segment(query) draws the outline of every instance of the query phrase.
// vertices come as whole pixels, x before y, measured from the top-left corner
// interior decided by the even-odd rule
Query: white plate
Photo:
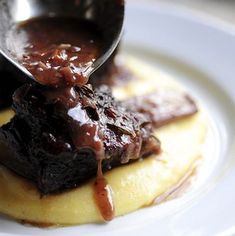
[[[149,4],[139,1],[130,1],[127,11],[124,50],[145,60],[184,83],[195,97],[200,100],[208,111],[211,118],[211,124],[208,141],[205,152],[206,158],[201,171],[199,181],[194,188],[182,197],[151,208],[143,209],[123,217],[116,218],[111,223],[104,225],[89,225],[48,230],[30,227],[26,227],[4,218],[0,218],[0,235],[64,235],[68,236],[73,235],[144,235],[215,235],[223,232],[223,235],[235,235],[235,229],[235,186],[235,127],[234,123],[235,117],[235,29],[229,25],[184,9],[180,9],[169,5]]]

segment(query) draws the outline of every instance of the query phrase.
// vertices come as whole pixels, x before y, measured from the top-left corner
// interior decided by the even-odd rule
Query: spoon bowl
[[[57,16],[62,17],[73,17],[94,22],[103,35],[102,50],[99,57],[97,58],[92,67],[91,74],[101,66],[111,55],[117,46],[121,38],[124,18],[124,12],[125,8],[123,0],[0,0],[0,53],[5,59],[5,64],[15,70],[21,79],[31,81],[36,79],[33,76],[25,67],[21,65],[16,57],[10,48],[9,34],[13,26],[20,24],[22,22],[36,17],[47,16],[53,17]]]

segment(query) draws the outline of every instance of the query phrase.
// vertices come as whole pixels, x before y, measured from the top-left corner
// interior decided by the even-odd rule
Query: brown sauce
[[[57,103],[58,108],[58,113],[62,114],[66,117],[67,123],[69,127],[69,132],[73,141],[73,145],[78,149],[87,148],[91,149],[95,154],[97,161],[102,160],[105,156],[105,151],[103,142],[102,133],[97,125],[90,121],[90,118],[87,113],[86,109],[90,109],[94,119],[99,119],[98,114],[96,114],[96,103],[89,99],[84,96],[81,91],[82,90],[88,94],[94,92],[87,86],[82,87],[79,94],[78,90],[74,87],[59,88],[55,89],[48,90],[44,92],[47,98],[48,102],[53,103]]]
[[[114,217],[114,204],[112,194],[112,190],[110,186],[107,182],[103,175],[102,170],[102,160],[100,160],[99,162],[98,160],[98,165],[97,176],[94,187],[95,193],[95,198],[99,208],[100,212],[102,216],[105,221],[111,221]]]
[[[111,188],[103,176],[102,169],[102,160],[104,157],[104,148],[100,132],[94,124],[88,122],[89,118],[81,106],[77,105],[79,101],[80,97],[76,96],[75,85],[90,90],[83,85],[87,84],[89,75],[93,68],[93,65],[98,56],[102,46],[101,34],[92,23],[70,18],[57,18],[44,17],[32,19],[17,26],[13,33],[16,42],[14,46],[20,49],[14,50],[17,56],[24,67],[29,70],[40,84],[52,87],[50,90],[44,90],[48,100],[53,101],[62,107],[58,110],[67,115],[74,145],[79,149],[88,147],[92,149],[96,155],[98,166],[96,183],[94,184],[95,198],[104,220],[109,221],[113,219],[114,215],[114,207]],[[91,108],[96,105],[91,103],[89,100],[83,99],[82,106]],[[83,104],[85,102],[90,104]]]
[[[15,51],[17,57],[24,67],[29,70],[39,83],[55,87],[76,85],[81,86],[85,85],[88,81],[88,77],[93,68],[93,64],[99,55],[99,49],[101,49],[101,34],[97,29],[95,25],[87,21],[83,21],[73,18],[49,17],[41,17],[32,19],[21,24],[13,31],[13,36],[15,41],[12,51]]]

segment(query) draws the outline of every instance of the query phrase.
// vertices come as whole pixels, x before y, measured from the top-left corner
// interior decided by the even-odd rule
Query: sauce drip
[[[105,221],[109,221],[113,219],[114,215],[114,205],[112,195],[112,190],[103,175],[102,168],[102,161],[105,156],[105,151],[102,134],[102,130],[99,129],[99,126],[94,124],[95,123],[90,122],[90,118],[94,120],[97,118],[98,114],[94,113],[92,117],[90,117],[89,118],[85,109],[83,109],[87,107],[96,109],[96,104],[91,101],[87,99],[81,99],[81,95],[77,97],[77,92],[72,88],[69,90],[62,89],[62,91],[58,89],[48,92],[46,96],[48,100],[62,104],[63,109],[59,112],[67,112],[67,120],[73,142],[77,149],[81,149],[86,148],[92,149],[95,154],[97,162],[97,175],[96,180],[94,184],[94,189],[95,199],[99,208],[100,212],[102,216]],[[82,89],[89,93],[89,88],[85,86]],[[64,94],[63,91],[67,91]]]
[[[94,186],[95,194],[95,198],[99,208],[100,212],[102,216],[105,221],[111,221],[114,217],[114,204],[112,194],[112,190],[110,186],[107,182],[103,175],[102,170],[102,160],[99,160],[98,162],[97,177]]]
[[[55,89],[50,89],[44,92],[44,94],[47,99],[48,103],[56,104],[57,113],[61,114],[64,117],[66,117],[66,126],[69,127],[69,132],[72,139],[74,145],[78,150],[86,148],[91,149],[95,154],[97,160],[103,159],[105,155],[105,151],[103,141],[102,132],[99,127],[95,122],[99,119],[98,115],[96,112],[96,103],[89,99],[84,97],[84,92],[88,97],[88,94],[94,92],[88,86],[84,86],[78,90],[74,87],[59,88]],[[90,114],[89,116],[86,109],[89,109]]]
[[[12,51],[16,53],[16,56],[25,68],[30,71],[39,83],[55,87],[72,86],[76,85],[81,86],[85,85],[88,81],[89,75],[93,68],[94,63],[99,55],[99,49],[101,49],[101,34],[97,29],[95,25],[90,22],[81,20],[74,18],[50,17],[42,17],[29,20],[17,26],[12,35],[12,40],[14,41]]]
[[[49,102],[56,105],[59,114],[66,117],[66,122],[74,145],[78,150],[86,148],[92,149],[96,156],[98,165],[97,172],[97,178],[94,185],[95,197],[102,216],[107,221],[113,220],[114,215],[114,207],[111,188],[105,179],[102,172],[102,160],[105,156],[105,151],[103,141],[102,132],[96,124],[91,122],[86,109],[90,109],[93,122],[99,119],[98,114],[94,112],[96,108],[95,101],[87,99],[83,96],[83,91],[89,95],[92,91],[87,84],[89,75],[93,68],[94,63],[99,56],[99,53],[102,49],[102,35],[91,22],[83,21],[73,18],[44,17],[42,18],[36,18],[25,22],[17,26],[13,32],[14,42],[12,51],[15,52],[16,56],[25,68],[29,70],[40,84],[52,87],[51,89],[45,89],[44,94]],[[76,86],[81,88],[76,90]]]

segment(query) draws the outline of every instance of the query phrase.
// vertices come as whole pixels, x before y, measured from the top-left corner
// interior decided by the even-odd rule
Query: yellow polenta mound
[[[179,182],[195,165],[201,154],[201,145],[204,141],[207,127],[206,120],[201,112],[191,117],[175,122],[156,131],[156,135],[161,140],[163,152],[158,156],[154,156],[138,162],[114,169],[104,175],[113,190],[113,196],[115,207],[115,216],[123,215],[136,210],[151,203],[156,198],[166,192]],[[61,194],[40,198],[40,194],[32,183],[13,174],[3,167],[0,167],[0,212],[4,213],[17,219],[38,223],[44,223],[62,225],[66,225],[90,223],[103,221],[102,217],[94,200],[93,184],[94,180],[76,189],[71,190]],[[143,83],[141,75],[138,70],[140,63],[132,59],[128,62],[131,69],[141,78],[135,82],[136,91],[133,89],[128,95],[128,87],[115,89],[115,93],[120,99],[135,94],[138,90],[138,83]],[[143,65],[148,80],[152,80],[152,84],[148,83],[149,89],[146,89],[147,92],[151,90],[153,81],[156,84],[163,79],[164,75]],[[172,86],[178,89],[170,80],[165,86]],[[8,116],[7,112],[4,116]]]

